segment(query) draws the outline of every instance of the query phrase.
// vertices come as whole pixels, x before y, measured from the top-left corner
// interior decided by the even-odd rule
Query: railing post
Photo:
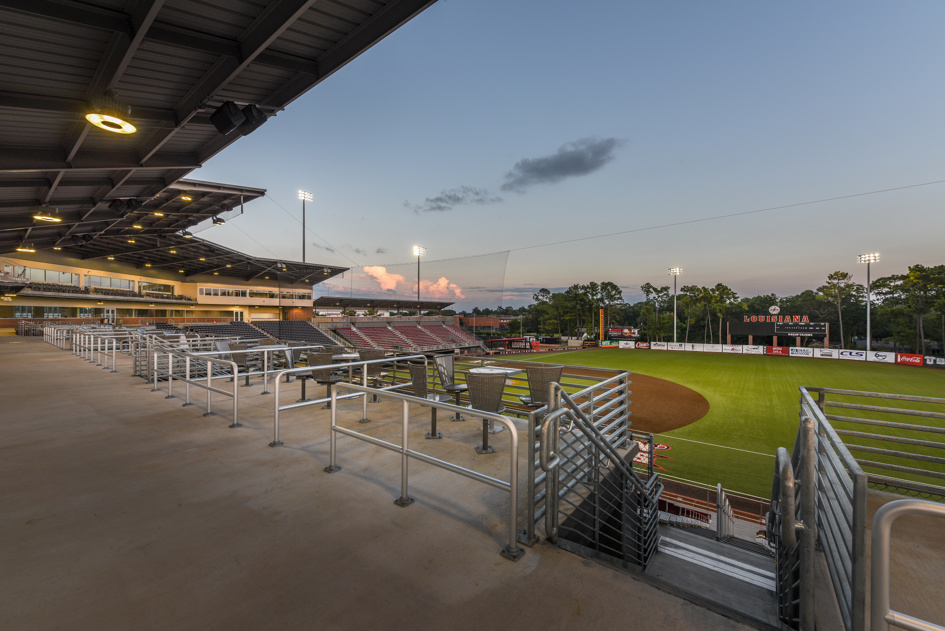
[[[283,442],[279,438],[279,421],[280,407],[279,403],[280,399],[279,392],[279,386],[277,381],[276,388],[276,392],[274,399],[273,439],[269,444],[270,447],[282,446]],[[234,383],[236,382],[236,378],[234,376]],[[304,379],[303,381],[303,387],[304,385]]]
[[[341,470],[341,467],[336,465],[336,443],[337,437],[335,429],[337,426],[337,388],[331,388],[330,433],[330,464],[323,470],[330,474]]]
[[[207,409],[203,416],[205,417],[214,414],[211,409],[212,401],[212,366],[211,361],[208,357],[206,360],[206,374],[207,384],[206,388],[207,396],[207,401],[206,405]],[[234,375],[234,384],[237,380],[237,375]]]
[[[185,356],[185,403],[181,406],[186,407],[193,405],[190,401],[190,356],[189,354]]]
[[[157,377],[158,371],[158,353],[155,349],[152,354],[153,360],[153,386],[152,393],[159,390],[157,383],[158,379]]]
[[[414,502],[414,499],[409,497],[408,492],[408,433],[409,411],[409,402],[404,399],[402,407],[403,411],[402,420],[401,473],[401,496],[393,502],[402,507],[406,507]]]
[[[166,399],[174,398],[172,393],[173,373],[173,352],[168,350],[168,393]]]
[[[800,497],[804,529],[801,536],[800,567],[800,628],[805,631],[815,629],[815,595],[816,591],[815,560],[815,546],[818,533],[816,507],[816,454],[813,420],[805,417],[801,422],[802,443],[801,486]]]

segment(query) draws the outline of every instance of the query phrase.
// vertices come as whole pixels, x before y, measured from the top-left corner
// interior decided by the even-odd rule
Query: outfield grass
[[[538,361],[626,370],[679,383],[702,394],[710,404],[709,413],[698,422],[659,436],[658,440],[671,446],[670,458],[657,461],[672,476],[714,485],[720,482],[727,489],[764,497],[770,496],[775,451],[779,447],[793,448],[799,420],[799,386],[846,389],[925,396],[945,397],[945,371],[887,364],[820,359],[772,357],[752,355],[609,349],[599,349],[535,357]]]

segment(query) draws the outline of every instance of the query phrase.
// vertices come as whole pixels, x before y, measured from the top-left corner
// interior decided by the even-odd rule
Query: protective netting
[[[420,300],[452,302],[455,310],[471,309],[476,306],[503,306],[505,275],[509,251],[482,255],[436,260],[419,259]],[[415,259],[411,262],[367,265],[352,268],[342,276],[333,278],[314,286],[314,297],[335,296],[359,298],[378,298],[408,300],[417,300],[418,265]]]

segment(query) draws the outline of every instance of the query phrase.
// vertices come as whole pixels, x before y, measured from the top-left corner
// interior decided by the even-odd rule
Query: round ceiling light
[[[131,134],[138,130],[128,119],[132,109],[118,100],[114,92],[109,92],[93,102],[85,117],[88,122],[106,131],[122,134]]]

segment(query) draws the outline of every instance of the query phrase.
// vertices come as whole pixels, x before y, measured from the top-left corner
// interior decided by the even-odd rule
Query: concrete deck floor
[[[400,459],[395,453],[343,437],[339,440],[340,473],[323,473],[328,461],[327,413],[309,408],[283,416],[283,447],[271,448],[271,397],[253,394],[243,401],[244,428],[229,429],[229,410],[221,398],[219,416],[202,417],[202,407],[185,407],[129,373],[127,364],[116,375],[34,338],[0,338],[0,382],[2,389],[0,456],[0,629],[504,629],[749,629],[627,575],[540,542],[515,563],[498,555],[507,534],[508,494],[412,460],[410,494],[417,502],[403,509],[392,502],[400,495]],[[479,436],[479,422],[439,423],[449,439],[419,445],[427,425],[425,412],[411,432],[411,444],[481,464],[488,474],[508,468],[507,436],[495,436],[499,454],[480,457],[471,451]],[[365,431],[397,433],[394,404],[371,404],[376,420]],[[341,415],[342,422],[356,427],[362,406],[352,401]]]

